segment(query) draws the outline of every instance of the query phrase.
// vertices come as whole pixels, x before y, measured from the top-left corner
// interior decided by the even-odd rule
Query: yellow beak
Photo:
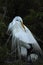
[[[23,22],[21,22],[22,27],[25,29]]]

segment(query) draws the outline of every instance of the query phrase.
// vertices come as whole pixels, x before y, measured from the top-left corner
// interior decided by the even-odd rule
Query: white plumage
[[[28,61],[31,61],[31,59],[33,63],[34,62],[38,60],[38,55],[33,53],[34,54],[30,54],[28,57]]]
[[[23,56],[27,56],[27,49],[30,49],[31,46],[28,44],[31,44],[33,48],[33,49],[37,51],[41,54],[41,52],[42,52],[40,47],[39,44],[38,44],[30,30],[23,24],[23,21],[21,17],[17,16],[16,16],[11,23],[10,23],[8,27],[8,31],[11,31],[12,37],[12,51],[15,47],[16,49],[16,42],[18,46],[18,54],[19,53]],[[20,49],[19,46],[21,46],[21,52],[19,49]]]

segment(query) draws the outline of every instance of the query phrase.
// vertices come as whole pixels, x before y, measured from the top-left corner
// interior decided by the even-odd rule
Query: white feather
[[[28,48],[28,49],[31,48],[27,45],[32,44],[33,47],[35,50],[38,50],[41,53],[41,49],[39,45],[35,39],[33,35],[29,29],[24,25],[25,28],[25,31],[24,28],[22,26],[20,21],[21,21],[21,18],[18,17],[19,18],[17,22],[16,18],[14,18],[14,20],[9,24],[9,26],[8,26],[8,30],[10,30],[12,34],[12,49],[14,49],[15,46],[16,46],[16,42],[21,44],[21,46],[24,46],[24,47],[21,47],[21,55],[25,56],[24,55],[27,55],[27,49],[26,48]],[[22,41],[23,43],[20,42]],[[19,42],[17,40],[19,40]],[[26,47],[25,49],[24,47]],[[18,49],[19,50],[19,49]],[[24,51],[24,52],[23,52]]]

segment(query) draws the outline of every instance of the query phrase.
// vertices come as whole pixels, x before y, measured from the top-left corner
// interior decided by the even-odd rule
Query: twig
[[[12,34],[10,34],[10,36],[8,38],[6,44],[5,42],[6,47],[10,39]]]

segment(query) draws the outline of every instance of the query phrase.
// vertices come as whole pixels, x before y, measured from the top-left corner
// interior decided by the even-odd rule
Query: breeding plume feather
[[[42,51],[38,43],[31,32],[23,23],[23,21],[21,17],[20,16],[16,16],[13,20],[9,25],[8,27],[8,31],[10,31],[12,35],[12,49],[13,51],[16,47],[16,45],[17,45],[19,56],[21,55],[27,57],[27,49],[31,49],[31,45],[32,46],[32,50],[36,51],[34,52],[39,52],[41,55]],[[30,56],[32,56],[31,54]],[[29,51],[29,53],[30,53],[30,52]]]

